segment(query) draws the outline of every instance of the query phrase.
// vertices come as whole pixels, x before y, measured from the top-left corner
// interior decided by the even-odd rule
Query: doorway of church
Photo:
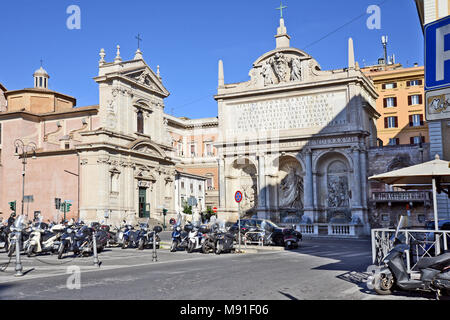
[[[150,218],[150,203],[147,203],[147,188],[141,187],[139,187],[139,201],[138,205],[139,211],[139,218]]]

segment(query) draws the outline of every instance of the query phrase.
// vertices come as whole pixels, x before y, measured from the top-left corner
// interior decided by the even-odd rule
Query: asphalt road
[[[93,257],[79,258],[68,257],[60,261],[54,256],[48,256],[29,258],[22,256],[25,274],[23,277],[14,278],[14,259],[0,274],[0,299],[106,299],[196,300],[300,300],[304,299],[349,300],[385,299],[389,300],[432,299],[434,295],[396,293],[392,296],[379,296],[366,288],[365,280],[368,276],[364,272],[371,263],[370,242],[365,240],[340,240],[312,239],[303,241],[299,249],[291,251],[264,251],[256,253],[226,254],[219,255],[195,253],[189,254],[183,251],[172,253],[165,249],[158,250],[158,262],[152,262],[152,250],[139,251],[132,249],[111,248],[99,255],[102,264],[99,268],[93,267]],[[66,283],[73,283],[74,275],[69,270],[79,270],[80,289],[69,289]],[[9,261],[5,253],[0,253],[0,263]]]

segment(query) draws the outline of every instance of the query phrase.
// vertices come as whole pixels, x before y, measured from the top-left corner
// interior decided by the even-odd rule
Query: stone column
[[[358,147],[354,147],[352,148],[353,156],[353,178],[354,176],[353,183],[352,197],[353,207],[356,208],[361,208],[361,172],[360,155],[360,151]]]
[[[311,222],[314,222],[314,215],[313,211],[314,207],[314,184],[313,179],[312,156],[312,149],[306,149],[305,154],[305,173],[306,173],[304,181],[304,219],[310,219]]]
[[[363,208],[367,208],[368,204],[367,205],[368,198],[367,189],[368,185],[367,168],[367,159],[366,161],[367,152],[364,147],[363,149],[362,147],[360,154],[361,175],[361,183],[362,189],[361,187],[362,193],[362,206]]]
[[[221,156],[220,155],[218,159],[219,165],[219,207],[223,210],[226,206],[226,191],[225,170],[225,159]]]
[[[259,218],[266,218],[266,189],[267,187],[265,177],[265,159],[264,155],[260,154],[257,156],[258,166],[258,182],[257,186],[258,198],[258,202],[257,213]]]

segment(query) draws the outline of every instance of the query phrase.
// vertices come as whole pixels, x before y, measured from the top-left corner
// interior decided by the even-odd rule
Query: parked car
[[[241,219],[241,233],[244,234],[251,229],[257,228],[261,229],[263,227],[260,225],[264,225],[265,229],[272,233],[271,238],[272,242],[276,245],[285,246],[285,236],[289,234],[290,235],[295,234],[300,242],[302,238],[302,234],[294,229],[292,228],[287,228],[281,227],[277,225],[273,222],[269,220],[265,219],[255,219]],[[238,228],[238,222],[237,222],[230,227],[230,232],[236,232]]]
[[[433,245],[430,243],[436,241],[435,234],[432,232],[426,234],[426,239],[429,243],[425,244],[425,249],[430,251],[429,252],[434,255],[434,247],[430,249],[431,246]],[[450,230],[450,220],[439,220],[438,223],[438,229],[441,230],[446,231]],[[428,230],[435,230],[435,222],[433,221],[427,221],[424,227]],[[443,248],[443,240],[441,237],[441,248]],[[447,242],[450,246],[450,240],[448,237]]]

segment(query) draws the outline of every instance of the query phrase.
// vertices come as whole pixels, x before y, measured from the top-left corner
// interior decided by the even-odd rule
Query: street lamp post
[[[19,158],[22,157],[23,170],[22,171],[22,203],[21,214],[24,215],[24,197],[25,191],[24,193],[25,187],[25,170],[27,162],[28,153],[32,153],[32,158],[35,159],[36,157],[36,144],[33,142],[26,144],[21,140],[20,139],[16,139],[14,143],[15,147],[15,154],[19,156]]]
[[[22,140],[18,139],[14,141],[15,149],[15,154],[22,158],[23,169],[22,172],[22,204],[21,215],[22,221],[24,217],[24,200],[25,194],[24,196],[25,178],[25,169],[27,162],[27,157],[29,152],[32,153],[32,158],[35,159],[36,157],[36,144],[32,142],[25,144]],[[16,231],[16,238],[17,236],[16,243],[16,265],[15,269],[16,273],[15,276],[23,276],[23,269],[20,258],[20,251],[21,231],[21,226],[18,226],[19,230]]]

